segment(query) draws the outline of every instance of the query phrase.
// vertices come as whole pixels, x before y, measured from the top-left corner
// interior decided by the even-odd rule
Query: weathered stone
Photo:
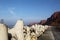
[[[0,24],[0,40],[8,40],[8,27],[7,29],[6,25],[2,24]]]
[[[12,37],[15,37],[16,35],[16,39],[19,40],[24,40],[23,29],[24,23],[23,25],[23,20],[18,20],[15,26],[13,26],[15,27],[11,29],[10,28],[8,32],[12,34]]]

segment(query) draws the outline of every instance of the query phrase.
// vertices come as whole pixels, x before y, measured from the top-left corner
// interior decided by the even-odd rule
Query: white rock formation
[[[37,40],[37,36],[38,37],[43,34],[44,31],[45,33],[45,29],[46,30],[51,26],[44,25],[46,26],[36,24],[31,26],[32,27],[26,26],[24,26],[23,20],[18,20],[14,27],[11,29],[7,28],[4,24],[0,24],[0,40],[8,40],[8,33],[12,35],[12,36],[11,40]]]
[[[0,40],[8,40],[8,27],[7,29],[6,25],[2,24],[0,24]]]
[[[30,40],[31,39],[30,34],[30,28],[28,26],[27,29],[26,40]]]
[[[40,25],[34,24],[36,25],[32,25],[31,29],[32,27],[35,31],[37,37],[41,35],[41,33],[42,35],[44,31],[48,29],[46,28],[50,27],[46,25],[47,26]]]
[[[12,34],[12,36],[17,36],[15,38],[18,40],[24,40],[23,29],[24,23],[23,25],[23,20],[18,20],[15,26],[13,27],[15,28],[10,29],[8,32]]]
[[[27,26],[24,26],[23,20],[18,20],[15,26],[14,27],[14,28],[7,30],[9,31],[7,32],[12,34],[12,39],[10,40],[37,40],[37,36],[38,38],[42,33],[43,35],[43,31],[44,33],[46,29],[47,31],[48,26],[47,25],[45,26],[36,24],[31,26],[32,27]]]

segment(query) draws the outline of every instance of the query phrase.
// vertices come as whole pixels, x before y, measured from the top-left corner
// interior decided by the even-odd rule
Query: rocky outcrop
[[[56,12],[55,12],[51,15],[52,16],[46,19],[48,20],[42,20],[38,23],[44,25],[56,26],[60,26],[60,11]]]
[[[0,40],[8,40],[8,28],[5,24],[1,24],[0,22]]]
[[[55,12],[52,16],[48,18],[45,24],[48,25],[55,26],[59,26],[60,24],[60,12]]]
[[[41,24],[45,24],[47,20],[42,20],[38,23]]]
[[[8,30],[8,33],[12,35],[9,36],[13,35],[12,36],[11,40],[24,40],[23,32],[23,28],[24,24],[23,25],[23,20],[18,20],[14,27],[14,28]]]
[[[26,26],[24,26],[23,20],[18,20],[15,26],[11,29],[8,28],[9,38],[9,39],[14,40],[37,40],[37,36],[38,37],[44,33],[48,28],[50,26],[44,25],[46,26],[36,24],[31,26],[32,27]]]

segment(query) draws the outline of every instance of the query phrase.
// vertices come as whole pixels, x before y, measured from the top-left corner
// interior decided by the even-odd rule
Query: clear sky
[[[27,22],[32,22],[36,21],[37,22],[41,20],[46,19],[52,15],[55,11],[60,11],[60,0],[0,0],[0,19],[3,19],[8,22],[13,22],[19,19],[22,19]]]

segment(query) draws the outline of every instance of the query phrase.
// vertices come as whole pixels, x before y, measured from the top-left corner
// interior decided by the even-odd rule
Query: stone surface
[[[10,28],[8,32],[12,34],[12,37],[14,37],[18,40],[24,40],[23,29],[23,24],[24,26],[23,21],[24,20],[18,20],[15,26],[13,26],[15,27],[11,29]]]
[[[48,28],[39,38],[38,36],[38,40],[55,40],[53,33],[51,29],[52,28]]]
[[[8,40],[8,27],[7,29],[6,25],[2,24],[0,24],[0,40]]]

